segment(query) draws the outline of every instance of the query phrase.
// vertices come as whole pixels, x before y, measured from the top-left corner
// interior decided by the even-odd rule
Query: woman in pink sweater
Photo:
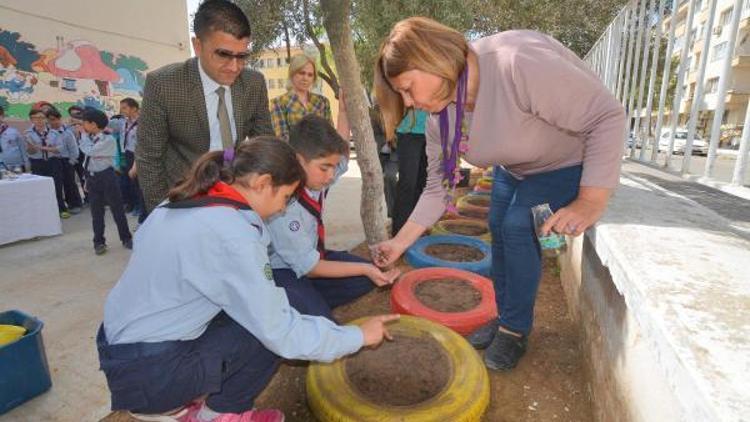
[[[543,231],[578,236],[597,221],[605,211],[610,194],[618,184],[622,146],[626,120],[623,108],[600,81],[574,53],[549,36],[531,31],[506,31],[468,43],[461,33],[429,19],[416,17],[397,23],[381,47],[375,70],[375,92],[383,114],[387,136],[391,136],[408,107],[432,112],[426,129],[428,166],[427,184],[410,219],[393,239],[377,245],[378,265],[394,263],[412,243],[444,213],[451,189],[460,178],[457,171],[461,159],[480,167],[495,166],[489,221],[493,239],[492,275],[500,317],[468,338],[477,348],[486,348],[485,364],[492,369],[510,370],[525,352],[533,320],[533,309],[541,273],[541,257],[530,208],[548,202],[555,213],[543,227]]]

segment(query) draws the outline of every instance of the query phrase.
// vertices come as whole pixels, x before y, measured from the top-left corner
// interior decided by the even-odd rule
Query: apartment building
[[[734,0],[718,0],[715,16],[713,22],[708,22],[709,6],[710,0],[696,0],[695,14],[691,32],[691,39],[687,64],[687,76],[683,85],[685,92],[679,108],[681,125],[685,125],[695,96],[700,61],[703,54],[709,54],[704,79],[704,97],[700,106],[701,111],[698,122],[698,131],[703,134],[709,131],[718,100],[717,89],[723,61],[727,54],[733,54],[725,99],[726,109],[723,117],[724,129],[728,132],[735,131],[743,125],[750,91],[750,0],[744,0],[737,39],[734,52],[728,52],[728,39],[734,6]],[[673,53],[675,58],[680,57],[684,48],[689,1],[682,0],[676,14],[677,24],[675,34],[675,45]],[[706,35],[711,36],[708,52],[702,51]],[[724,145],[737,140],[730,136],[722,136]],[[664,31],[668,30],[671,16],[664,21]]]

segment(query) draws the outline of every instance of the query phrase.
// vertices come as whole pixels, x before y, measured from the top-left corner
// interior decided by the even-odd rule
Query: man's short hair
[[[125,103],[128,107],[132,108],[139,109],[139,105],[138,101],[130,97],[126,97],[120,101],[121,104]]]
[[[200,5],[194,16],[193,23],[193,31],[196,35],[201,40],[210,33],[216,31],[221,31],[232,35],[238,39],[246,38],[251,36],[251,27],[246,15],[237,5],[230,1],[226,0],[205,0]]]
[[[32,107],[29,112],[28,115],[29,119],[30,118],[35,115],[40,114],[45,115],[46,118],[45,112],[41,109]]]
[[[309,114],[301,119],[297,124],[292,127],[290,131],[289,142],[296,152],[304,157],[308,161],[315,159],[329,156],[333,154],[346,155],[350,152],[347,144],[328,120],[317,115]]]
[[[51,108],[46,111],[45,114],[48,119],[51,118],[61,119],[62,117],[61,113],[55,108]]]
[[[91,122],[97,125],[98,129],[103,129],[107,127],[108,119],[105,113],[95,108],[91,107],[87,107],[83,112],[81,119],[85,122]]]

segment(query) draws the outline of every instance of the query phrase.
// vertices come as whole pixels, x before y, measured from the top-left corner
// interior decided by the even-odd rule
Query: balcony
[[[735,68],[741,69],[746,68],[750,68],[750,55],[738,55],[733,58],[732,63],[732,67]]]

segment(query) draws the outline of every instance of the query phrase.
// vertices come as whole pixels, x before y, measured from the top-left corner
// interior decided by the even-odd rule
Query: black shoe
[[[94,250],[96,255],[102,255],[107,252],[107,248],[106,244],[99,244],[94,246]]]
[[[497,318],[493,318],[490,322],[480,327],[466,337],[470,344],[476,349],[486,349],[491,343],[498,331],[499,326],[499,322]]]
[[[128,239],[128,240],[122,242],[123,246],[127,249],[132,250],[133,246],[132,239]]]
[[[527,336],[519,337],[500,331],[498,331],[490,345],[485,352],[484,357],[485,365],[489,368],[494,370],[505,371],[509,370],[515,367],[520,359],[525,353],[527,345]]]

